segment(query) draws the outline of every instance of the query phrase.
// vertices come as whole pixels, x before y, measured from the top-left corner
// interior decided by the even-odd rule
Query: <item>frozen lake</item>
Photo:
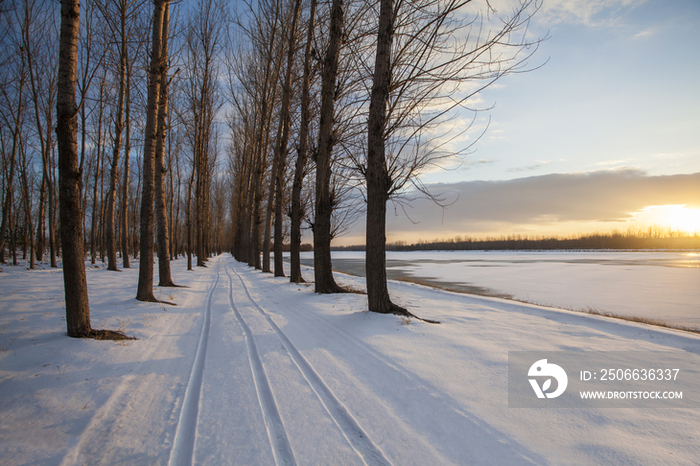
[[[700,252],[580,251],[416,251],[416,252],[387,252],[387,270],[389,278],[415,281],[451,290],[526,301],[548,306],[577,310],[594,309],[598,311],[660,320],[685,326],[700,328]],[[364,252],[333,252],[333,265],[336,270],[364,277]],[[302,263],[313,266],[313,253],[302,253]]]

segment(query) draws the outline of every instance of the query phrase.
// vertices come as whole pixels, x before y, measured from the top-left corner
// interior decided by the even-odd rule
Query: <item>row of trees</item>
[[[648,249],[659,250],[677,250],[700,249],[700,233],[689,233],[668,228],[649,227],[647,228],[630,228],[624,231],[615,230],[604,233],[600,232],[566,237],[558,236],[546,236],[512,235],[497,237],[476,238],[464,237],[459,236],[451,239],[437,239],[430,241],[421,240],[412,244],[405,242],[398,242],[387,244],[387,250],[396,251],[440,250],[560,250],[564,249],[577,250],[593,250],[604,249],[627,250],[631,249],[640,250]],[[364,245],[333,248],[339,250],[353,250],[358,251],[365,250]]]
[[[407,313],[391,302],[386,285],[385,260],[387,203],[414,187],[439,202],[420,182],[420,174],[443,159],[462,155],[469,147],[454,148],[451,141],[472,127],[451,125],[450,120],[468,107],[469,99],[506,74],[523,71],[541,39],[530,37],[526,27],[539,6],[535,1],[512,2],[501,14],[490,4],[466,0],[382,0],[378,2],[335,0],[325,2],[292,0],[285,2],[270,0],[257,2],[241,32],[248,46],[239,49],[239,61],[229,75],[235,110],[231,126],[236,144],[231,147],[236,176],[233,190],[234,256],[268,272],[270,240],[274,240],[275,276],[283,275],[281,252],[285,240],[283,210],[290,215],[291,281],[300,281],[299,251],[301,223],[306,220],[313,230],[315,290],[324,294],[344,291],[334,282],[331,264],[331,240],[358,211],[366,214],[366,269],[369,310],[377,312]],[[314,189],[309,198],[301,195],[306,172],[314,172]],[[288,141],[296,141],[296,163],[287,171]],[[297,116],[298,125],[290,127],[290,113]],[[313,207],[303,201],[312,197]]]
[[[291,281],[302,281],[299,254],[303,229],[310,227],[314,241],[316,292],[343,292],[332,277],[330,241],[365,211],[367,216],[367,274],[370,311],[406,313],[389,300],[384,264],[386,204],[412,186],[422,190],[420,174],[444,158],[458,156],[469,148],[452,149],[451,140],[471,128],[449,123],[476,93],[506,74],[522,70],[540,40],[528,36],[527,23],[539,6],[532,0],[523,0],[498,13],[489,2],[441,0],[382,0],[378,5],[360,0],[260,0],[238,9],[224,0],[198,0],[170,5],[170,0],[112,0],[62,1],[60,20],[55,5],[45,0],[16,0],[2,3],[1,129],[3,206],[0,257],[7,250],[16,263],[18,247],[29,255],[30,268],[48,252],[52,267],[59,253],[56,231],[60,232],[68,311],[83,315],[68,333],[77,336],[91,333],[83,264],[87,250],[93,264],[100,256],[110,270],[130,266],[130,257],[140,257],[137,299],[153,301],[153,250],[159,258],[159,286],[173,286],[168,262],[182,253],[202,267],[211,253],[231,250],[235,257],[267,272],[274,252],[274,275],[283,276],[282,249],[288,241],[291,252]],[[69,303],[68,290],[84,298]]]

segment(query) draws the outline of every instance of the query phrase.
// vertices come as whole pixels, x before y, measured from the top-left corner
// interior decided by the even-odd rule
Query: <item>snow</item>
[[[417,251],[413,252],[388,252],[387,257],[388,272],[398,278],[416,280],[451,289],[511,297],[518,300],[555,307],[576,310],[593,310],[627,316],[659,320],[672,324],[700,329],[700,254],[696,251],[505,251]],[[362,275],[364,271],[356,265],[364,261],[364,252],[333,252],[334,267],[341,271],[347,271]]]
[[[407,465],[447,464],[494,465],[547,464],[557,465],[698,464],[700,421],[694,409],[517,409],[508,407],[508,351],[676,351],[697,366],[700,361],[700,335],[494,298],[446,292],[410,283],[390,282],[393,299],[418,315],[443,321],[440,325],[368,313],[362,294],[316,295],[311,284],[296,285],[254,270],[226,255],[210,259],[208,267],[186,272],[184,259],[172,262],[174,281],[188,288],[156,288],[156,296],[177,306],[134,301],[138,269],[115,272],[89,267],[88,279],[93,327],[119,329],[139,339],[122,343],[73,339],[66,337],[61,270],[30,270],[6,266],[0,274],[0,456],[2,464],[118,464],[141,465],[165,464],[248,465],[287,464],[327,465],[378,464]],[[363,290],[361,278],[338,274],[341,284]],[[305,268],[304,277],[311,281],[312,273]]]

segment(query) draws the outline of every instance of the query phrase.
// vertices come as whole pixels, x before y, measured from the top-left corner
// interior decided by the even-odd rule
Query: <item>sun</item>
[[[674,231],[680,231],[689,234],[700,233],[700,209],[689,208],[684,205],[664,205],[660,206],[649,206],[643,209],[636,215],[639,222],[650,226],[652,225],[664,228],[669,228]]]

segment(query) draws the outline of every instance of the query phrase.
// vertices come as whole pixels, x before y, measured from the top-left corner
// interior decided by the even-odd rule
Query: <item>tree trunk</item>
[[[12,216],[10,219],[10,224],[9,228],[10,234],[10,243],[9,245],[11,250],[12,258],[12,262],[14,266],[18,266],[18,262],[16,248],[16,230],[15,226],[19,223],[19,217],[20,211],[18,208],[14,218],[14,222]]]
[[[194,182],[195,172],[194,167],[188,183],[188,189],[185,214],[186,216],[185,222],[186,226],[187,256],[187,270],[190,271],[192,270],[192,253],[193,249],[192,238],[192,217],[191,213],[192,197],[192,190]]]
[[[177,191],[174,190],[172,168],[171,169],[171,191],[172,195],[171,200],[171,214],[170,219],[172,227],[171,232],[172,236],[171,249],[171,259],[177,259],[180,253],[180,234],[179,219],[181,199],[181,180],[179,162],[179,151],[176,149],[175,156],[175,165],[177,172]]]
[[[35,268],[34,243],[32,220],[32,216],[31,195],[28,180],[27,172],[29,168],[27,163],[25,147],[20,137],[21,171],[22,193],[22,199],[25,209],[25,224],[24,247],[24,259],[26,259],[27,242],[29,242],[29,263],[28,267],[33,270]]]
[[[158,252],[159,272],[159,286],[165,286],[170,287],[175,286],[171,277],[169,254],[169,242],[165,193],[165,152],[166,120],[168,108],[168,85],[167,67],[163,66],[162,72],[159,78],[161,80],[157,127],[157,134],[155,156],[155,199],[156,235]],[[163,18],[162,37],[162,55],[164,63],[168,54],[169,14],[169,4],[166,4]]]
[[[268,185],[268,199],[265,211],[263,240],[262,245],[262,272],[266,273],[270,273],[270,249],[273,212],[275,201],[275,174],[277,170],[278,160],[275,153],[273,160],[273,164],[270,175],[270,181]]]
[[[22,35],[23,51],[26,56],[27,66],[29,74],[35,122],[40,144],[43,171],[38,214],[37,225],[36,241],[31,240],[31,247],[33,250],[35,244],[39,246],[36,252],[38,256],[37,260],[43,260],[43,250],[44,224],[43,220],[46,192],[48,169],[48,152],[50,148],[44,138],[44,134],[42,122],[40,115],[41,98],[45,95],[40,96],[38,78],[35,73],[35,69],[38,65],[37,60],[35,58],[33,43],[30,36],[30,25],[32,13],[30,4],[28,2],[24,4],[24,25]],[[23,167],[22,181],[25,185],[25,198],[27,213],[27,220],[31,225],[31,210],[29,202],[29,196],[26,176],[26,166]],[[32,258],[30,269],[34,269],[34,259]],[[22,156],[25,157],[24,150],[22,149]],[[45,62],[40,65],[45,66]],[[50,127],[47,132],[51,132]],[[33,231],[28,233],[32,235]]]
[[[251,262],[249,264],[260,270],[261,269],[260,248],[260,226],[261,222],[260,215],[260,211],[262,199],[262,179],[264,175],[263,164],[263,160],[258,160],[257,162],[258,166],[257,171],[254,175],[255,177],[253,187],[253,200],[251,222],[251,227],[252,231],[251,236]]]
[[[311,0],[308,29],[305,50],[301,103],[301,119],[298,151],[295,168],[294,180],[292,185],[290,243],[290,281],[296,283],[303,282],[300,259],[302,209],[301,211],[301,194],[306,165],[308,147],[309,117],[310,64],[315,18],[316,0]]]
[[[121,198],[121,243],[123,268],[130,268],[129,253],[129,223],[128,219],[129,213],[129,196],[130,166],[129,162],[130,158],[130,132],[131,125],[130,114],[130,87],[131,67],[128,66],[128,55],[126,55],[127,69],[125,85],[125,135],[123,176]],[[128,54],[128,48],[125,52]]]
[[[13,187],[16,157],[18,150],[21,118],[22,112],[22,99],[24,84],[24,59],[22,62],[22,70],[20,74],[19,93],[19,100],[15,115],[13,114],[14,119],[12,133],[12,144],[11,151],[9,155],[9,175],[7,181],[5,201],[3,208],[3,216],[2,223],[0,227],[0,262],[5,262],[4,251],[5,236],[9,229],[11,238],[13,238],[14,230],[12,226],[12,213],[14,192]],[[10,253],[13,254],[14,241],[10,241]]]
[[[177,256],[176,248],[177,246],[177,227],[175,221],[175,214],[174,210],[175,204],[175,194],[174,185],[172,144],[169,144],[168,155],[168,175],[170,196],[167,205],[166,209],[168,212],[168,219],[167,226],[168,224],[169,244],[169,258],[172,262]],[[176,160],[175,165],[177,167],[177,149],[175,155]]]
[[[44,244],[45,234],[44,228],[45,226],[44,216],[46,208],[46,204],[45,200],[46,196],[46,187],[47,183],[46,176],[42,174],[42,181],[40,189],[39,204],[37,215],[37,221],[35,245],[36,245],[36,260],[40,262],[43,261],[43,254],[45,246]]]
[[[154,168],[157,132],[158,107],[161,83],[160,77],[163,69],[166,65],[165,60],[162,56],[162,37],[163,23],[166,6],[169,0],[154,0],[152,50],[149,71],[149,81],[148,100],[143,159],[143,184],[141,200],[140,227],[140,260],[138,285],[136,299],[141,301],[158,302],[153,294],[153,224],[154,214],[153,210],[154,194]]]
[[[13,201],[13,184],[15,163],[16,141],[13,141],[12,153],[10,155],[9,166],[9,175],[7,181],[7,186],[4,205],[3,206],[3,214],[2,223],[0,227],[0,262],[5,263],[5,238],[11,222]],[[16,132],[18,128],[13,131],[13,140],[16,140]]]
[[[289,138],[291,87],[292,70],[294,63],[294,55],[296,40],[296,30],[299,19],[301,7],[301,0],[295,0],[292,21],[290,28],[287,51],[287,65],[282,97],[279,130],[275,150],[275,167],[271,184],[274,188],[276,197],[274,208],[275,217],[274,228],[274,277],[284,277],[283,260],[283,223],[284,189],[285,184],[284,179],[286,163],[287,147]]]
[[[126,27],[126,12],[127,5],[125,1],[120,4],[121,12],[120,24],[121,28],[119,63],[119,86],[115,119],[114,145],[113,150],[110,174],[110,179],[107,196],[106,215],[106,232],[107,254],[108,270],[118,271],[117,262],[117,253],[115,229],[115,213],[117,182],[119,167],[119,160],[123,127],[123,115],[124,99],[126,83],[126,50],[127,46]]]
[[[375,66],[369,113],[368,130],[368,147],[366,177],[367,195],[366,242],[366,276],[369,310],[373,312],[406,314],[406,310],[392,303],[389,297],[386,278],[386,204],[391,183],[387,170],[385,156],[385,131],[387,116],[386,106],[389,95],[391,47],[393,32],[393,0],[380,0],[380,11]]]
[[[79,35],[79,0],[61,0],[61,26],[59,48],[59,63],[57,87],[57,141],[59,153],[59,180],[60,232],[63,257],[63,272],[65,293],[67,332],[70,337],[84,337],[89,335],[91,331],[89,307],[83,249],[81,206],[80,177],[77,140],[77,110],[75,93],[77,77],[77,66]]]
[[[331,158],[333,146],[333,127],[336,80],[342,36],[343,16],[343,0],[333,0],[331,12],[330,35],[328,48],[324,61],[323,71],[318,151],[316,155],[316,180],[315,219],[313,227],[314,239],[314,258],[315,292],[320,293],[334,293],[343,291],[335,282],[332,271],[331,252],[331,217],[333,208],[330,190],[331,166]]]
[[[99,108],[98,117],[97,140],[95,152],[96,161],[94,181],[93,193],[92,219],[90,236],[91,248],[91,264],[94,265],[98,254],[97,245],[99,234],[100,216],[98,208],[99,207],[98,196],[100,177],[102,169],[102,128],[104,108],[105,104],[104,99],[104,90],[106,78],[106,69],[100,85],[100,95],[98,103]]]

